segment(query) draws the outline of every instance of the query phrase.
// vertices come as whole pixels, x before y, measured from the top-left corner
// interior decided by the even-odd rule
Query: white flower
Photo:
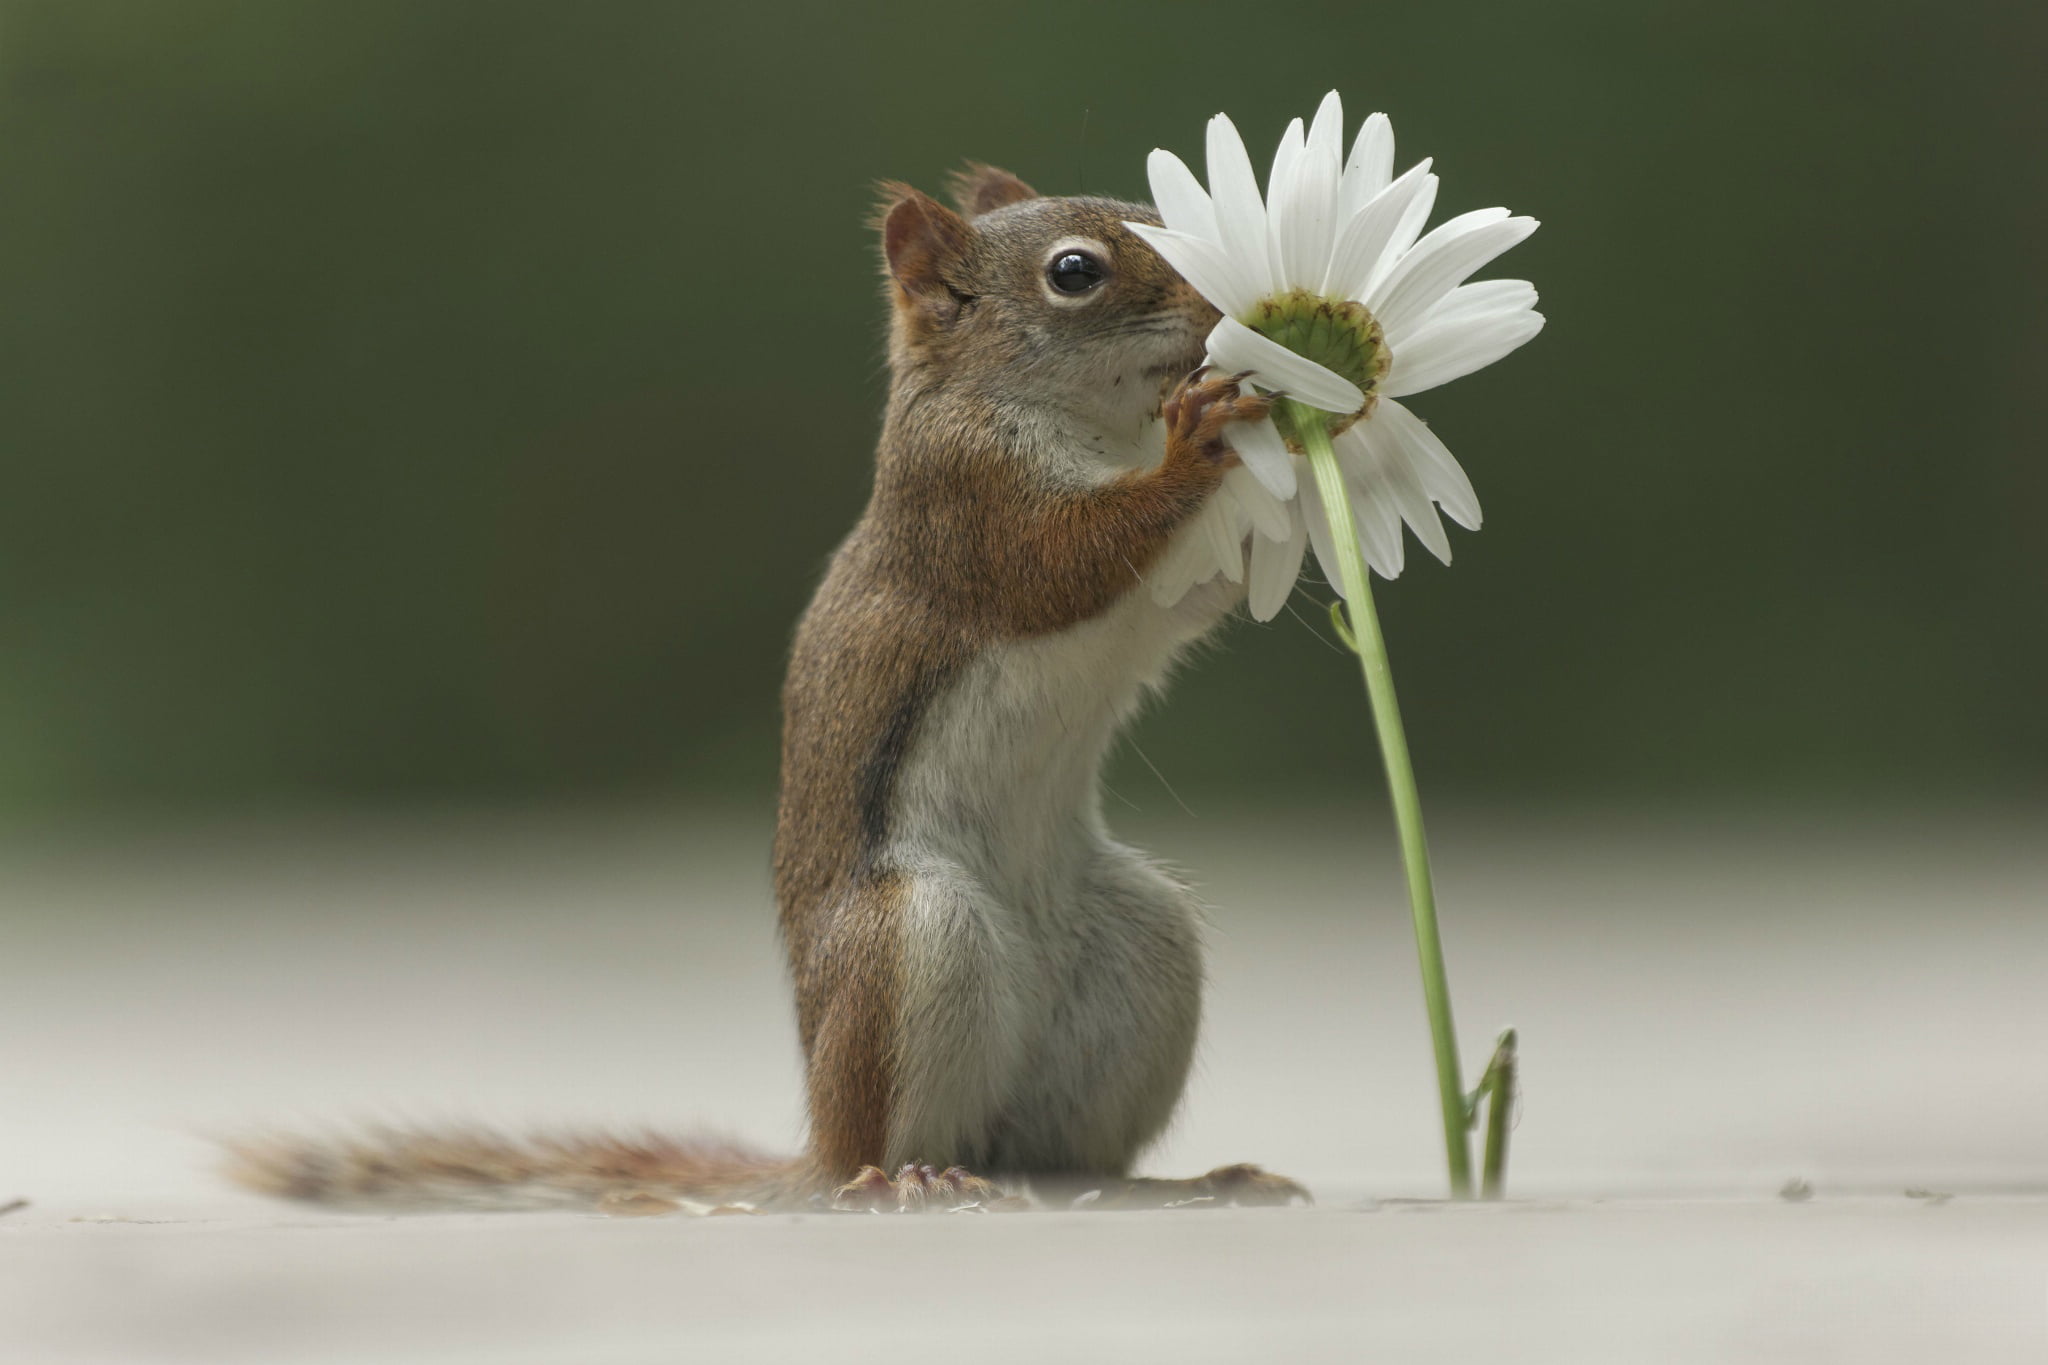
[[[1451,551],[1436,508],[1470,530],[1480,527],[1480,509],[1471,484],[1442,441],[1397,399],[1435,387],[1492,363],[1531,339],[1544,326],[1533,284],[1513,279],[1466,283],[1470,276],[1536,229],[1535,220],[1492,207],[1460,215],[1423,234],[1439,183],[1426,159],[1395,179],[1392,125],[1383,113],[1368,117],[1344,159],[1341,101],[1332,91],[1307,128],[1296,118],[1279,144],[1263,200],[1243,140],[1221,113],[1208,124],[1206,190],[1178,157],[1161,149],[1151,153],[1148,177],[1164,226],[1128,223],[1225,315],[1208,339],[1209,361],[1222,370],[1252,372],[1247,382],[1335,414],[1334,448],[1345,477],[1365,559],[1382,577],[1393,578],[1403,569],[1403,523],[1442,561]],[[1249,607],[1260,621],[1277,615],[1298,576],[1306,542],[1311,542],[1330,582],[1341,582],[1320,497],[1285,417],[1233,426],[1226,435],[1243,461],[1150,575],[1154,597],[1167,605],[1218,573],[1243,582],[1249,536]]]

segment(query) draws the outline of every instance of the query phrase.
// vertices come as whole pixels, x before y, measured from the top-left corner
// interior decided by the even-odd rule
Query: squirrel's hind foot
[[[864,1166],[852,1180],[834,1190],[830,1206],[837,1211],[864,1212],[901,1212],[1002,1210],[1025,1207],[1025,1201],[1005,1194],[998,1186],[955,1165],[940,1171],[929,1165],[906,1164],[893,1179],[877,1166]]]
[[[1116,1187],[1105,1187],[1093,1202],[1098,1209],[1166,1208],[1262,1207],[1285,1206],[1298,1200],[1306,1205],[1315,1202],[1309,1191],[1298,1182],[1247,1162],[1215,1168],[1202,1176],[1186,1179],[1133,1178]]]

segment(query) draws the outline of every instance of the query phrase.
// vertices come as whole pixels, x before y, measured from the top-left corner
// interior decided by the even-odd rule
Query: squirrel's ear
[[[967,292],[956,287],[973,232],[956,213],[908,185],[892,183],[882,186],[886,207],[880,215],[886,270],[908,301],[941,322],[951,322]]]
[[[976,162],[970,162],[962,169],[951,174],[950,182],[953,200],[962,215],[971,218],[1017,202],[1041,197],[1037,191],[1014,175],[1002,169]]]

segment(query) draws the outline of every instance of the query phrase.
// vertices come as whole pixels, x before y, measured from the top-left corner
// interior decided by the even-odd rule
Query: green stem
[[[1290,402],[1296,431],[1300,434],[1327,514],[1349,612],[1353,647],[1359,657],[1383,759],[1401,847],[1437,1071],[1451,1197],[1464,1200],[1473,1194],[1468,1133],[1470,1124],[1462,1082],[1419,799],[1383,637],[1371,597],[1370,584],[1344,483],[1329,437],[1326,413]]]
[[[1486,1097],[1488,1115],[1483,1152],[1481,1188],[1482,1198],[1492,1200],[1503,1199],[1508,1138],[1517,1084],[1517,1032],[1512,1027],[1501,1034],[1480,1086]]]

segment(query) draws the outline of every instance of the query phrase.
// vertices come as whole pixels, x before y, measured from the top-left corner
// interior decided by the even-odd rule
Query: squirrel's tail
[[[777,1158],[717,1139],[677,1139],[648,1134],[564,1134],[514,1138],[479,1129],[433,1130],[378,1128],[335,1138],[265,1137],[229,1141],[227,1174],[235,1183],[259,1193],[365,1212],[494,1211],[565,1209],[629,1214],[711,1210],[727,1206],[788,1206],[802,1204],[818,1186],[802,1159]]]

